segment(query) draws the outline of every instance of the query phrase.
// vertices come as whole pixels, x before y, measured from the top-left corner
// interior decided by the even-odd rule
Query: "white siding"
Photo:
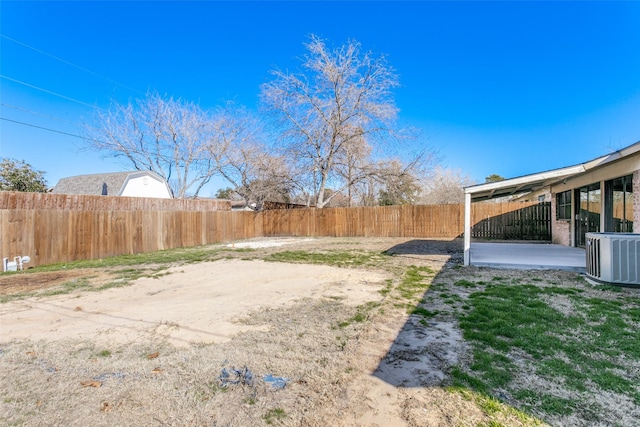
[[[165,183],[151,176],[146,176],[130,177],[125,183],[124,189],[122,191],[121,196],[136,197],[163,198],[172,198]]]

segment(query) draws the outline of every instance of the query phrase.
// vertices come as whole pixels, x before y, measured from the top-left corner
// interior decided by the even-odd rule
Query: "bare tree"
[[[407,165],[396,159],[381,165],[378,177],[381,187],[378,192],[379,196],[378,204],[383,205],[390,205],[413,204],[415,203],[420,192],[420,188],[419,181],[411,164]]]
[[[207,184],[217,171],[216,159],[222,156],[221,152],[227,148],[223,145],[216,144],[214,120],[196,104],[160,95],[156,92],[149,92],[145,98],[123,104],[113,102],[111,108],[105,112],[98,110],[96,124],[87,128],[89,147],[113,156],[126,159],[137,170],[152,170],[167,180],[177,198],[197,196],[202,187]]]
[[[428,176],[424,181],[422,193],[418,201],[423,204],[455,204],[464,203],[464,187],[475,184],[474,180],[469,176],[464,174],[459,170],[436,168],[433,173]]]
[[[223,177],[234,187],[233,191],[242,197],[247,204],[254,203],[259,207],[266,201],[290,202],[291,180],[285,159],[269,152],[265,146],[257,142],[238,145],[231,146],[225,158],[226,164],[220,169]]]
[[[258,120],[244,108],[236,106],[232,103],[228,103],[225,107],[218,110],[214,122],[215,132],[211,141],[212,147],[211,157],[215,160],[217,170],[233,187],[233,191],[244,199],[247,204],[254,203],[260,207],[265,200],[284,202],[289,201],[292,180],[284,157],[276,153],[262,142],[264,132]]]
[[[335,166],[336,175],[340,178],[343,185],[343,192],[346,192],[347,206],[352,206],[355,198],[358,198],[360,187],[370,178],[375,178],[378,167],[371,162],[372,147],[367,142],[364,137],[355,137],[341,152],[336,153]]]
[[[274,80],[262,86],[261,99],[265,108],[274,115],[291,164],[297,170],[307,175],[307,179],[298,182],[313,182],[311,191],[306,192],[313,195],[316,207],[323,207],[334,197],[358,183],[366,180],[372,174],[367,161],[371,145],[390,133],[397,111],[392,95],[392,89],[398,86],[397,77],[384,56],[375,57],[369,52],[362,52],[359,43],[352,40],[331,51],[320,38],[313,36],[306,46],[308,53],[303,59],[303,71],[297,74],[278,70],[273,71]],[[327,188],[333,188],[331,195],[326,192]]]

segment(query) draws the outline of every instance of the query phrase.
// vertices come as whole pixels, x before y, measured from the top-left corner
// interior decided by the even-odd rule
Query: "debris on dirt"
[[[239,384],[244,385],[253,386],[253,374],[246,366],[242,369],[237,369],[231,366],[230,371],[225,368],[222,369],[219,378],[221,382],[221,387],[227,387],[230,385],[237,385]]]
[[[102,402],[100,410],[102,412],[110,412],[112,408],[112,405],[108,402]]]
[[[83,381],[80,383],[82,387],[93,387],[98,388],[102,386],[102,384],[100,381],[90,380],[88,381]]]
[[[164,372],[164,369],[160,368],[161,367],[157,367],[155,368],[151,371],[151,372],[155,374],[158,374]]]
[[[285,387],[286,385],[290,380],[286,378],[273,376],[272,374],[268,374],[263,377],[264,381],[272,386],[273,389],[281,389]]]
[[[43,370],[50,373],[54,373],[58,371],[58,368],[50,365],[48,362],[43,359],[39,359],[38,362],[38,363]]]
[[[121,372],[114,372],[110,373],[104,373],[100,375],[93,377],[93,380],[102,382],[110,378],[124,379],[126,375],[127,374],[125,374]]]
[[[150,360],[154,359],[158,357],[160,353],[159,352],[155,352],[147,355],[147,359]]]

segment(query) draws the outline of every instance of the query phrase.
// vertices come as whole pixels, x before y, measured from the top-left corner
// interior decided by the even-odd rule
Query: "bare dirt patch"
[[[232,321],[252,310],[271,307],[283,307],[303,298],[325,298],[341,300],[350,305],[358,305],[380,297],[379,293],[385,276],[379,273],[322,266],[295,265],[257,261],[223,260],[169,268],[161,278],[139,278],[132,286],[108,289],[97,293],[71,294],[45,298],[31,298],[0,305],[0,317],[3,327],[0,343],[17,339],[58,340],[71,338],[92,339],[105,344],[120,344],[152,340],[160,336],[173,345],[189,345],[197,343],[211,343],[228,341],[235,334],[245,329]]]
[[[71,280],[96,274],[94,270],[80,269],[75,270],[42,272],[35,273],[25,272],[14,273],[0,276],[0,296],[31,292],[49,288],[62,284]]]

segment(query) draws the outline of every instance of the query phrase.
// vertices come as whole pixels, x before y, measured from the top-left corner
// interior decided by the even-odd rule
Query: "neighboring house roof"
[[[241,210],[248,211],[255,211],[256,209],[256,204],[254,203],[248,205],[245,200],[231,200],[230,202],[232,211],[233,210],[237,211]]]
[[[260,207],[256,203],[252,203],[248,204],[243,200],[231,200],[230,202],[232,210],[238,211],[242,210],[247,211],[270,210],[287,209],[291,209],[306,208],[309,206],[301,204],[268,201],[264,201]]]
[[[132,179],[147,176],[153,179],[161,182],[167,187],[167,191],[170,196],[171,193],[164,179],[154,172],[148,171],[130,171],[128,172],[121,172],[83,175],[68,177],[60,179],[51,193],[70,194],[101,195],[117,196],[122,195],[128,181]]]
[[[574,176],[584,173],[612,162],[640,152],[640,140],[639,142],[609,154],[581,164],[523,176],[496,182],[475,185],[463,188],[466,194],[470,194],[473,202],[521,193],[536,191]]]

